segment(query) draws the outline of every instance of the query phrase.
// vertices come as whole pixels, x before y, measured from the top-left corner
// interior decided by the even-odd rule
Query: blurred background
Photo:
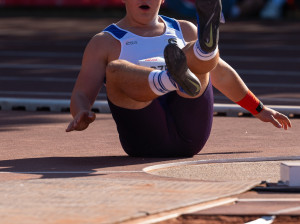
[[[299,18],[299,12],[300,0],[222,0],[223,8],[223,12],[227,19],[250,18],[272,19],[291,18]],[[36,13],[41,10],[45,12],[45,9],[72,9],[78,8],[93,9],[100,9],[107,8],[105,9],[122,8],[123,6],[122,0],[0,0],[0,7],[2,7],[2,16],[9,11],[9,13],[15,12],[23,8],[25,8]],[[194,17],[194,0],[166,0],[165,9],[168,9],[181,16],[188,17]]]
[[[124,5],[121,0],[0,0],[0,110],[56,111],[61,112],[69,111],[69,99],[81,65],[81,59],[85,46],[92,37],[110,24],[116,22],[125,15]],[[235,68],[251,90],[267,105],[283,105],[300,106],[300,0],[223,0],[223,11],[226,21],[220,28],[220,41],[219,45],[222,58]],[[188,19],[196,24],[194,4],[194,0],[167,0],[161,10],[161,14],[179,19]],[[233,103],[216,90],[215,91],[215,103]],[[97,100],[106,100],[105,89],[102,89]],[[299,117],[299,114],[291,113],[291,117]],[[103,112],[98,108],[93,108],[97,112]]]

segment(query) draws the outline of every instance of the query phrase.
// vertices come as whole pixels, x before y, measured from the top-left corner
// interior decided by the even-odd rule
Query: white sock
[[[218,52],[218,45],[216,48],[213,52],[208,53],[201,49],[201,47],[198,40],[197,40],[194,45],[194,53],[195,55],[199,60],[206,61],[213,59],[217,54]]]
[[[149,73],[148,79],[151,90],[157,95],[163,95],[171,91],[177,90],[178,89],[177,85],[171,77],[169,76],[167,71],[155,70]]]

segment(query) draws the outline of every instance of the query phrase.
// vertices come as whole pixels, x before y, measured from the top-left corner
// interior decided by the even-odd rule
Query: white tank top
[[[165,62],[163,54],[165,46],[172,41],[176,40],[179,47],[182,48],[186,45],[179,23],[174,19],[163,16],[159,16],[165,24],[166,28],[165,33],[159,36],[149,37],[143,37],[135,34],[129,31],[122,29],[115,24],[113,24],[104,29],[103,32],[106,32],[110,34],[115,38],[120,41],[121,45],[121,50],[120,54],[119,59],[123,59],[138,65],[155,68],[155,69],[164,70],[165,68]]]

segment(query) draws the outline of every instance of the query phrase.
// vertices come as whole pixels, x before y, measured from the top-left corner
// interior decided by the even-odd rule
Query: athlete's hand
[[[77,131],[81,131],[86,129],[89,125],[91,123],[95,120],[96,116],[95,113],[94,113],[90,111],[82,111],[78,113],[70,123],[66,130],[66,132],[70,132],[75,130]]]
[[[264,108],[259,114],[255,115],[254,116],[264,122],[268,122],[272,123],[275,127],[279,128],[283,128],[286,130],[287,130],[289,126],[291,129],[291,123],[287,116],[284,115],[276,111],[265,106],[264,107]]]

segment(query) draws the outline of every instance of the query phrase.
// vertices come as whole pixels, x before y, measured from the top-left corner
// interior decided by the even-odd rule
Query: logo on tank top
[[[168,39],[168,41],[169,44],[173,44],[177,45],[177,39],[175,38],[172,38]]]
[[[128,41],[127,40],[126,45],[134,45],[139,43],[136,41]]]
[[[159,70],[166,70],[166,66],[165,59],[162,57],[151,57],[153,58],[148,58],[140,60],[139,60],[137,64],[145,67],[153,68]]]

